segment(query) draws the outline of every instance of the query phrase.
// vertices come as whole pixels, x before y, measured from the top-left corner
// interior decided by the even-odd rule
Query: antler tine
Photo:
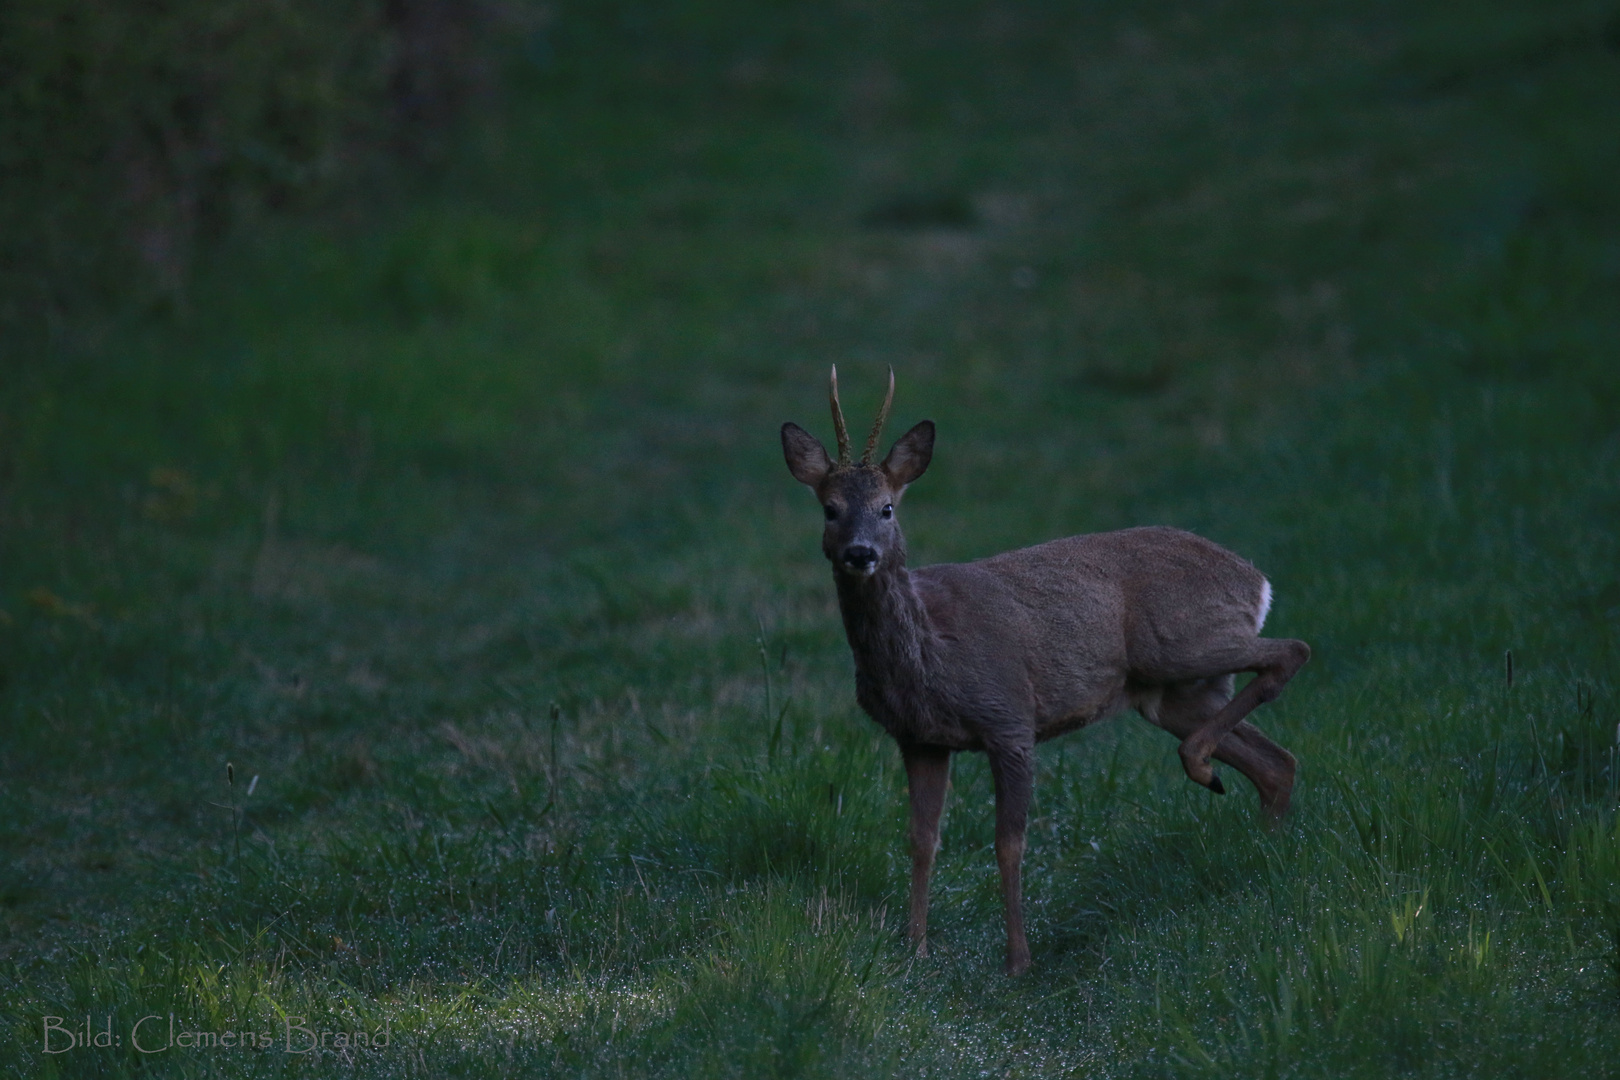
[[[851,446],[839,398],[836,365],[831,368],[830,389],[830,403],[837,441],[838,457],[837,464],[844,467],[851,463]]]
[[[894,373],[891,365],[889,372],[887,393],[884,401],[878,413],[866,445],[862,460],[864,464],[870,465],[877,448],[881,432],[887,420],[892,404],[895,387]]]

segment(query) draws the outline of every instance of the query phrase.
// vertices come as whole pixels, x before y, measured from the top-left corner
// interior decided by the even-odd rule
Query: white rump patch
[[[1263,578],[1261,594],[1258,612],[1256,618],[1255,633],[1259,633],[1263,627],[1272,605],[1272,588],[1269,581]]]

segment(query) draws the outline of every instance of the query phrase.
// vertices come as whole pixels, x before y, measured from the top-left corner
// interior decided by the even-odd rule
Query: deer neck
[[[928,683],[927,668],[931,630],[927,614],[906,567],[904,546],[897,546],[871,576],[863,579],[835,572],[841,611],[856,667],[858,696],[864,708],[886,726],[907,725],[910,712],[921,704]]]

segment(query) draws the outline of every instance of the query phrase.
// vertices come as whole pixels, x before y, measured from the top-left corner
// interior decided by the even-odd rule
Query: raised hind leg
[[[1244,648],[1244,658],[1231,665],[1222,664],[1228,672],[1253,671],[1256,676],[1214,715],[1183,739],[1179,752],[1185,771],[1192,780],[1214,790],[1220,790],[1219,783],[1208,761],[1216,749],[1238,726],[1253,709],[1276,698],[1283,687],[1309,659],[1310,649],[1304,642],[1296,640],[1256,638]]]
[[[1264,810],[1274,819],[1280,819],[1288,810],[1296,769],[1296,758],[1246,721],[1240,721],[1216,746],[1212,757],[1237,769],[1254,784]],[[1233,676],[1225,676],[1167,685],[1152,703],[1142,708],[1143,716],[1183,741],[1202,728],[1228,704],[1233,696]],[[1212,791],[1225,792],[1218,776],[1212,772]]]

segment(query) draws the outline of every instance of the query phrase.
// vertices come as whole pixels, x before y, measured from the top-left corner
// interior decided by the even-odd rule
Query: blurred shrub
[[[415,153],[488,77],[484,54],[492,8],[478,0],[11,0],[0,7],[0,325],[49,315],[79,303],[137,292],[149,299],[180,300],[195,246],[254,213],[305,204],[377,149]]]

